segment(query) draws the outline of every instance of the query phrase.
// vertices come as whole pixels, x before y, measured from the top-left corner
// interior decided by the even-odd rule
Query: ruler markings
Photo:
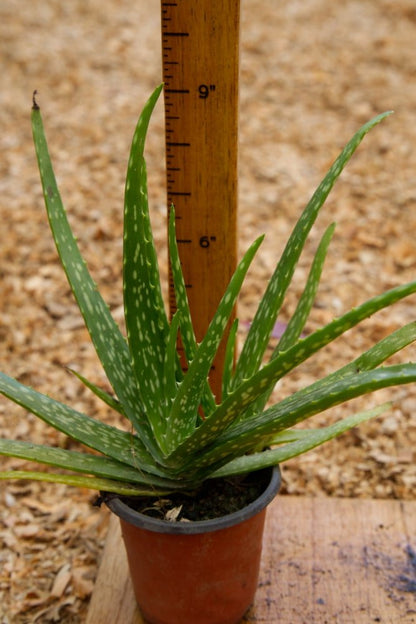
[[[165,32],[167,31],[163,32],[163,37],[188,37],[190,33],[186,32]]]
[[[165,87],[165,93],[170,94],[189,94],[190,92],[190,90],[185,88],[180,89],[178,88],[170,88],[166,89]]]
[[[201,340],[236,265],[236,240],[238,69],[238,49],[240,0],[183,0],[179,2],[162,2],[162,61],[164,82],[167,191],[168,211],[174,202],[177,227],[177,240],[181,247],[181,262],[197,339]],[[171,274],[169,280],[169,302],[172,315],[176,309]],[[221,384],[216,373],[210,377],[215,392],[219,397]],[[214,367],[222,371],[223,346]],[[182,359],[184,369],[187,363]]]

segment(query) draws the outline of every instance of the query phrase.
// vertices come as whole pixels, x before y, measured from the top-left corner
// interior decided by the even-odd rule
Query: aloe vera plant
[[[182,489],[191,489],[207,479],[245,473],[282,462],[313,448],[389,408],[388,404],[354,415],[320,429],[297,429],[293,426],[319,412],[353,398],[389,386],[411,383],[416,380],[416,363],[382,366],[386,359],[416,339],[416,321],[398,329],[344,367],[268,407],[271,391],[281,378],[346,331],[368,317],[416,291],[416,281],[399,286],[369,300],[304,338],[302,332],[314,301],[334,225],[325,231],[312,263],[304,291],[291,320],[267,362],[264,357],[274,325],[309,232],[332,187],[365,135],[390,113],[379,115],[360,128],[343,150],[318,187],[295,226],[261,300],[238,359],[234,361],[237,321],[229,333],[223,375],[222,401],[218,405],[207,380],[209,372],[251,262],[263,239],[257,239],[242,257],[202,342],[196,343],[176,241],[174,206],[169,215],[169,246],[177,310],[171,320],[165,311],[149,216],[144,148],[150,116],[162,89],[161,85],[150,97],[141,114],[133,138],[125,187],[123,276],[126,337],[119,330],[88,271],[66,217],[49,156],[40,111],[34,97],[32,113],[33,134],[48,217],[60,259],[114,394],[110,395],[77,373],[79,380],[109,406],[131,422],[131,433],[109,426],[0,373],[0,392],[92,451],[78,452],[0,438],[0,454],[52,466],[56,471],[2,471],[1,479],[27,478],[57,482],[130,495],[158,495]],[[188,363],[187,372],[183,373],[176,348],[180,333]]]

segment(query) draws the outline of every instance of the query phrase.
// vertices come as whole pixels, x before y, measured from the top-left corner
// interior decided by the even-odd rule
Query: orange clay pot
[[[262,495],[251,504],[237,512],[216,519],[184,523],[159,520],[134,511],[119,498],[111,498],[106,503],[114,513],[119,516],[137,602],[144,618],[150,624],[238,624],[252,602],[257,589],[266,507],[278,492],[280,485],[280,469],[276,468],[260,471],[261,478],[267,477]]]

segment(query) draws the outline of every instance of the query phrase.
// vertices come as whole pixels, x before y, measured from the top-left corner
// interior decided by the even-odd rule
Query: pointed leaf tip
[[[38,94],[38,91],[35,89],[33,92],[32,97],[32,110],[40,110],[39,104],[38,106],[36,99],[36,95]]]

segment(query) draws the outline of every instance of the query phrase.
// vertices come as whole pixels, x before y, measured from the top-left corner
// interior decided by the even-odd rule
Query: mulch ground
[[[285,241],[304,204],[345,142],[362,123],[379,112],[393,108],[396,113],[368,136],[338,184],[314,230],[280,320],[285,323],[296,305],[312,253],[327,223],[338,222],[318,298],[307,327],[308,332],[376,293],[414,278],[416,264],[415,227],[416,182],[416,58],[414,52],[416,13],[413,0],[272,2],[245,0],[242,12],[239,239],[242,251],[261,232],[268,236],[249,276],[238,314],[247,324]],[[0,215],[0,368],[21,380],[109,423],[118,420],[67,373],[65,367],[74,367],[98,385],[107,386],[56,257],[43,206],[30,129],[31,93],[37,88],[52,154],[66,206],[89,266],[117,320],[122,320],[121,251],[123,179],[132,132],[142,104],[161,79],[159,2],[151,1],[102,0],[37,3],[21,0],[18,5],[7,1],[0,4],[0,56],[2,83],[0,94]],[[108,513],[91,507],[92,493],[59,486],[14,482],[0,485],[0,623],[83,623],[107,527]],[[415,498],[416,389],[404,387],[370,397],[314,418],[314,425],[321,425],[348,412],[394,399],[394,406],[387,415],[283,467],[284,494],[398,498]],[[292,391],[341,365],[403,323],[414,319],[414,297],[369,320],[295,373],[276,390],[276,397]],[[153,119],[147,154],[152,212],[162,271],[166,277],[165,200],[163,106],[159,106]],[[77,448],[21,409],[0,398],[0,435]],[[415,349],[410,348],[394,361],[415,360]],[[19,467],[21,462],[3,459],[1,467]]]

